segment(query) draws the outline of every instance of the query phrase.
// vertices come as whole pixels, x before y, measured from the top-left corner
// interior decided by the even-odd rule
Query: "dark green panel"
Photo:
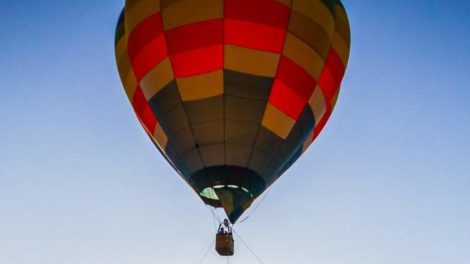
[[[313,114],[310,107],[305,107],[303,112],[297,121],[288,137],[281,145],[276,152],[268,167],[267,166],[266,175],[269,177],[266,179],[269,184],[273,183],[282,173],[280,172],[286,170],[291,166],[288,164],[299,157],[295,158],[296,153],[301,150],[306,139],[310,136],[313,131],[314,126],[315,122]]]
[[[203,165],[202,158],[201,158],[199,150],[197,148],[193,148],[193,149],[189,151],[185,154],[183,155],[182,160],[186,165],[188,169],[191,173],[193,173],[203,168],[204,167]]]
[[[192,149],[196,147],[196,143],[191,130],[189,126],[186,126],[186,127],[173,134],[169,135],[168,136],[169,140],[175,148],[175,149],[178,153],[183,154]]]
[[[225,163],[225,154],[224,143],[219,143],[217,144],[199,146],[199,150],[205,167],[218,166],[224,165]]]
[[[221,119],[216,121],[204,123],[199,123],[191,125],[193,133],[196,143],[200,146],[208,145],[212,144],[221,143],[224,141],[224,121],[225,120]]]
[[[119,17],[116,27],[115,36],[115,46],[119,40],[125,35],[125,21],[124,10],[122,10]]]
[[[158,120],[161,126],[169,138],[170,138],[175,134],[180,131],[189,127],[185,111],[182,104],[178,104],[178,105],[162,116],[158,117]]]
[[[254,142],[259,125],[257,124],[253,124],[244,122],[229,120],[225,120],[225,141],[228,143],[239,144],[241,145],[252,146]]]
[[[299,147],[295,152],[294,154],[280,170],[279,175],[281,175],[287,170],[299,159],[302,154],[302,147]]]
[[[262,126],[260,126],[259,129],[257,139],[256,137],[255,147],[262,151],[267,153],[271,153],[277,150],[277,149],[284,141],[284,140],[275,134],[268,130]]]
[[[274,152],[270,153],[266,153],[256,148],[255,147],[252,151],[249,162],[248,163],[248,168],[254,171],[263,176],[265,173],[266,169],[273,157],[274,153]]]
[[[225,144],[225,157],[226,165],[238,166],[242,166],[243,167],[247,166],[248,160],[251,152],[252,146],[247,146],[232,144]]]
[[[226,95],[231,95],[250,99],[254,99],[263,101],[267,101],[273,84],[273,78],[267,77],[263,77],[247,74],[237,72],[228,70],[224,70],[224,91]]]
[[[225,117],[230,120],[243,121],[255,124],[260,124],[265,110],[266,102],[262,101],[226,95],[225,98]]]
[[[320,0],[329,10],[333,16],[334,17],[336,13],[336,5],[338,1],[336,0]]]
[[[169,160],[172,162],[179,172],[184,178],[188,178],[192,175],[191,174],[186,165],[181,158],[181,157],[170,144],[169,144],[166,149],[166,156],[167,154]]]
[[[219,120],[223,118],[223,113],[224,109],[223,102],[223,95],[219,96],[213,97],[206,99],[194,101],[184,102],[189,123],[194,124],[214,121]]]
[[[176,81],[174,80],[168,84],[161,90],[151,98],[148,102],[153,112],[156,116],[158,118],[162,116],[174,108],[181,103],[181,99],[179,93]]]

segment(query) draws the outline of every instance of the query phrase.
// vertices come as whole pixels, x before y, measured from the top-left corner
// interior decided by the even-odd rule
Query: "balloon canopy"
[[[330,116],[335,105],[349,56],[350,32],[347,14],[339,0],[128,0],[117,24],[115,46],[117,65],[125,91],[142,126],[165,158],[206,204],[216,207],[223,207],[232,223],[236,222],[246,209],[295,162],[320,133]]]

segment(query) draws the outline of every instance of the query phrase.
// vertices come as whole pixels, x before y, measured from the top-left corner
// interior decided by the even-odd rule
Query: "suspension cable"
[[[248,214],[244,219],[236,223],[239,224],[240,224],[244,222],[249,219],[265,200],[273,188],[273,186],[271,186],[263,196],[259,202],[257,202],[254,208]]]
[[[244,245],[251,253],[260,264],[264,264],[263,263],[261,260],[247,244],[235,230],[233,230],[233,232]]]
[[[198,263],[198,264],[202,264],[204,260],[205,260],[208,255],[210,251],[213,247],[215,244],[215,240],[213,240],[213,241],[206,251],[202,258],[201,259]]]
[[[217,223],[218,221],[220,225],[220,220],[217,219],[213,211],[213,208],[206,204],[206,208],[208,209],[210,214],[211,214],[213,221],[214,226],[214,230],[217,231],[218,229],[216,221]]]

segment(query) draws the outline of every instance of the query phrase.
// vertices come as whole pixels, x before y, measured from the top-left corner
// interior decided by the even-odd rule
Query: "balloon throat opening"
[[[234,185],[215,185],[217,186],[209,187],[205,188],[199,195],[204,198],[215,201],[220,201],[220,200],[217,194],[216,190],[227,188],[235,190],[241,190],[250,196],[251,196],[252,200],[254,198],[253,194],[247,189],[243,187],[241,187]],[[218,206],[215,207],[222,207],[222,205]]]
[[[235,223],[238,219],[251,205],[255,197],[248,189],[234,185],[214,185],[216,186],[206,188],[199,194],[207,204],[217,208],[223,208],[229,219],[230,219],[231,223]]]

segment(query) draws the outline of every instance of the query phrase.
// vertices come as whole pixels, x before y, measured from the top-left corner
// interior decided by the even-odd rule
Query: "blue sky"
[[[349,13],[352,27],[352,50],[350,62],[338,104],[331,120],[315,144],[277,183],[264,202],[250,219],[237,227],[238,232],[265,263],[377,264],[390,263],[467,264],[470,258],[470,94],[469,74],[470,52],[470,3],[455,0],[441,1],[434,0],[396,1],[343,1]],[[110,0],[54,1],[0,0],[0,122],[0,263],[19,264],[108,264],[196,263],[213,239],[214,227],[210,213],[157,152],[140,127],[127,101],[116,72],[113,47],[114,25],[124,2]],[[230,262],[248,264],[257,262],[238,240],[237,254]],[[205,263],[226,263],[212,251]]]

